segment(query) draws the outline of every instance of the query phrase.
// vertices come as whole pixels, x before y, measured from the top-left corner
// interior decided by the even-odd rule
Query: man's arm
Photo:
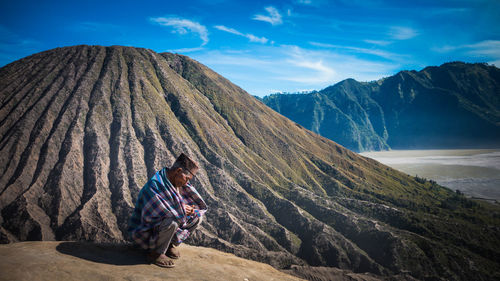
[[[192,185],[188,183],[188,184],[184,186],[182,190],[182,194],[183,198],[185,198],[187,204],[185,205],[190,205],[196,209],[197,209],[203,212],[207,210],[207,206],[205,202],[197,191]]]

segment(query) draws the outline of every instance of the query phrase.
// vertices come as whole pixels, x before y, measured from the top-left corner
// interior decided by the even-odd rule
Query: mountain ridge
[[[355,153],[285,118],[207,67],[185,56],[166,53],[159,54],[147,49],[116,46],[109,47],[80,45],[46,51],[10,64],[0,70],[0,152],[8,157],[0,158],[0,230],[2,242],[33,240],[63,240],[109,242],[123,242],[126,238],[127,221],[140,188],[156,170],[171,164],[180,152],[187,153],[200,163],[200,170],[193,182],[209,206],[207,218],[189,240],[189,244],[210,247],[269,264],[280,269],[309,265],[351,270],[356,273],[369,272],[386,278],[406,272],[417,279],[433,278],[466,280],[472,276],[494,280],[500,254],[498,207],[473,201],[433,183],[406,175]]]
[[[270,95],[262,99],[267,105],[309,129],[335,141],[354,151],[385,150],[390,148],[401,149],[496,147],[500,144],[500,100],[498,94],[500,90],[500,70],[496,67],[480,63],[472,64],[454,62],[435,67],[427,67],[420,71],[401,71],[394,75],[373,82],[358,82],[353,79],[347,79],[320,91],[300,97],[292,95]],[[326,117],[320,120],[313,117],[320,113]],[[295,103],[299,98],[302,103]],[[308,110],[300,109],[305,106]]]

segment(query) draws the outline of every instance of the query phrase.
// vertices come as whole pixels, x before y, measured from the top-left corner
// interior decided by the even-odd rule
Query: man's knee
[[[158,253],[165,253],[168,248],[170,244],[174,238],[179,225],[178,224],[177,222],[168,219],[164,219],[160,224],[158,227],[158,234],[156,242],[156,246],[155,251]]]
[[[166,231],[175,231],[179,228],[179,224],[175,221],[167,219],[164,219],[161,223],[159,227],[159,231],[161,232]]]

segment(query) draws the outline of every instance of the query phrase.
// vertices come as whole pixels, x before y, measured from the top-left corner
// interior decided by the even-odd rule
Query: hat
[[[199,167],[198,168],[198,163],[189,158],[188,156],[183,153],[181,153],[178,157],[174,163],[172,167],[175,168],[181,168],[189,170],[192,174],[195,174]]]

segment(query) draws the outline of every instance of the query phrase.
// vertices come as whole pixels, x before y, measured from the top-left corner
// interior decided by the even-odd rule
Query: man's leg
[[[156,252],[160,254],[165,254],[168,248],[171,243],[174,236],[178,228],[178,224],[174,221],[170,222],[167,220],[165,220],[160,224],[159,229],[158,238],[156,242],[156,246],[155,251]]]
[[[179,245],[178,240],[176,235],[175,235],[168,249],[167,248],[166,256],[176,259],[180,257],[180,253],[179,250],[174,247]],[[189,223],[185,226],[181,229],[186,229],[191,233],[198,227],[202,220],[202,217],[195,217],[195,218],[188,222]]]
[[[155,248],[148,254],[148,258],[155,264],[162,267],[173,267],[174,265],[173,261],[167,258],[165,254],[170,245],[175,234],[178,228],[178,224],[176,222],[168,220],[164,220],[158,227],[157,232],[158,230],[158,235]]]

